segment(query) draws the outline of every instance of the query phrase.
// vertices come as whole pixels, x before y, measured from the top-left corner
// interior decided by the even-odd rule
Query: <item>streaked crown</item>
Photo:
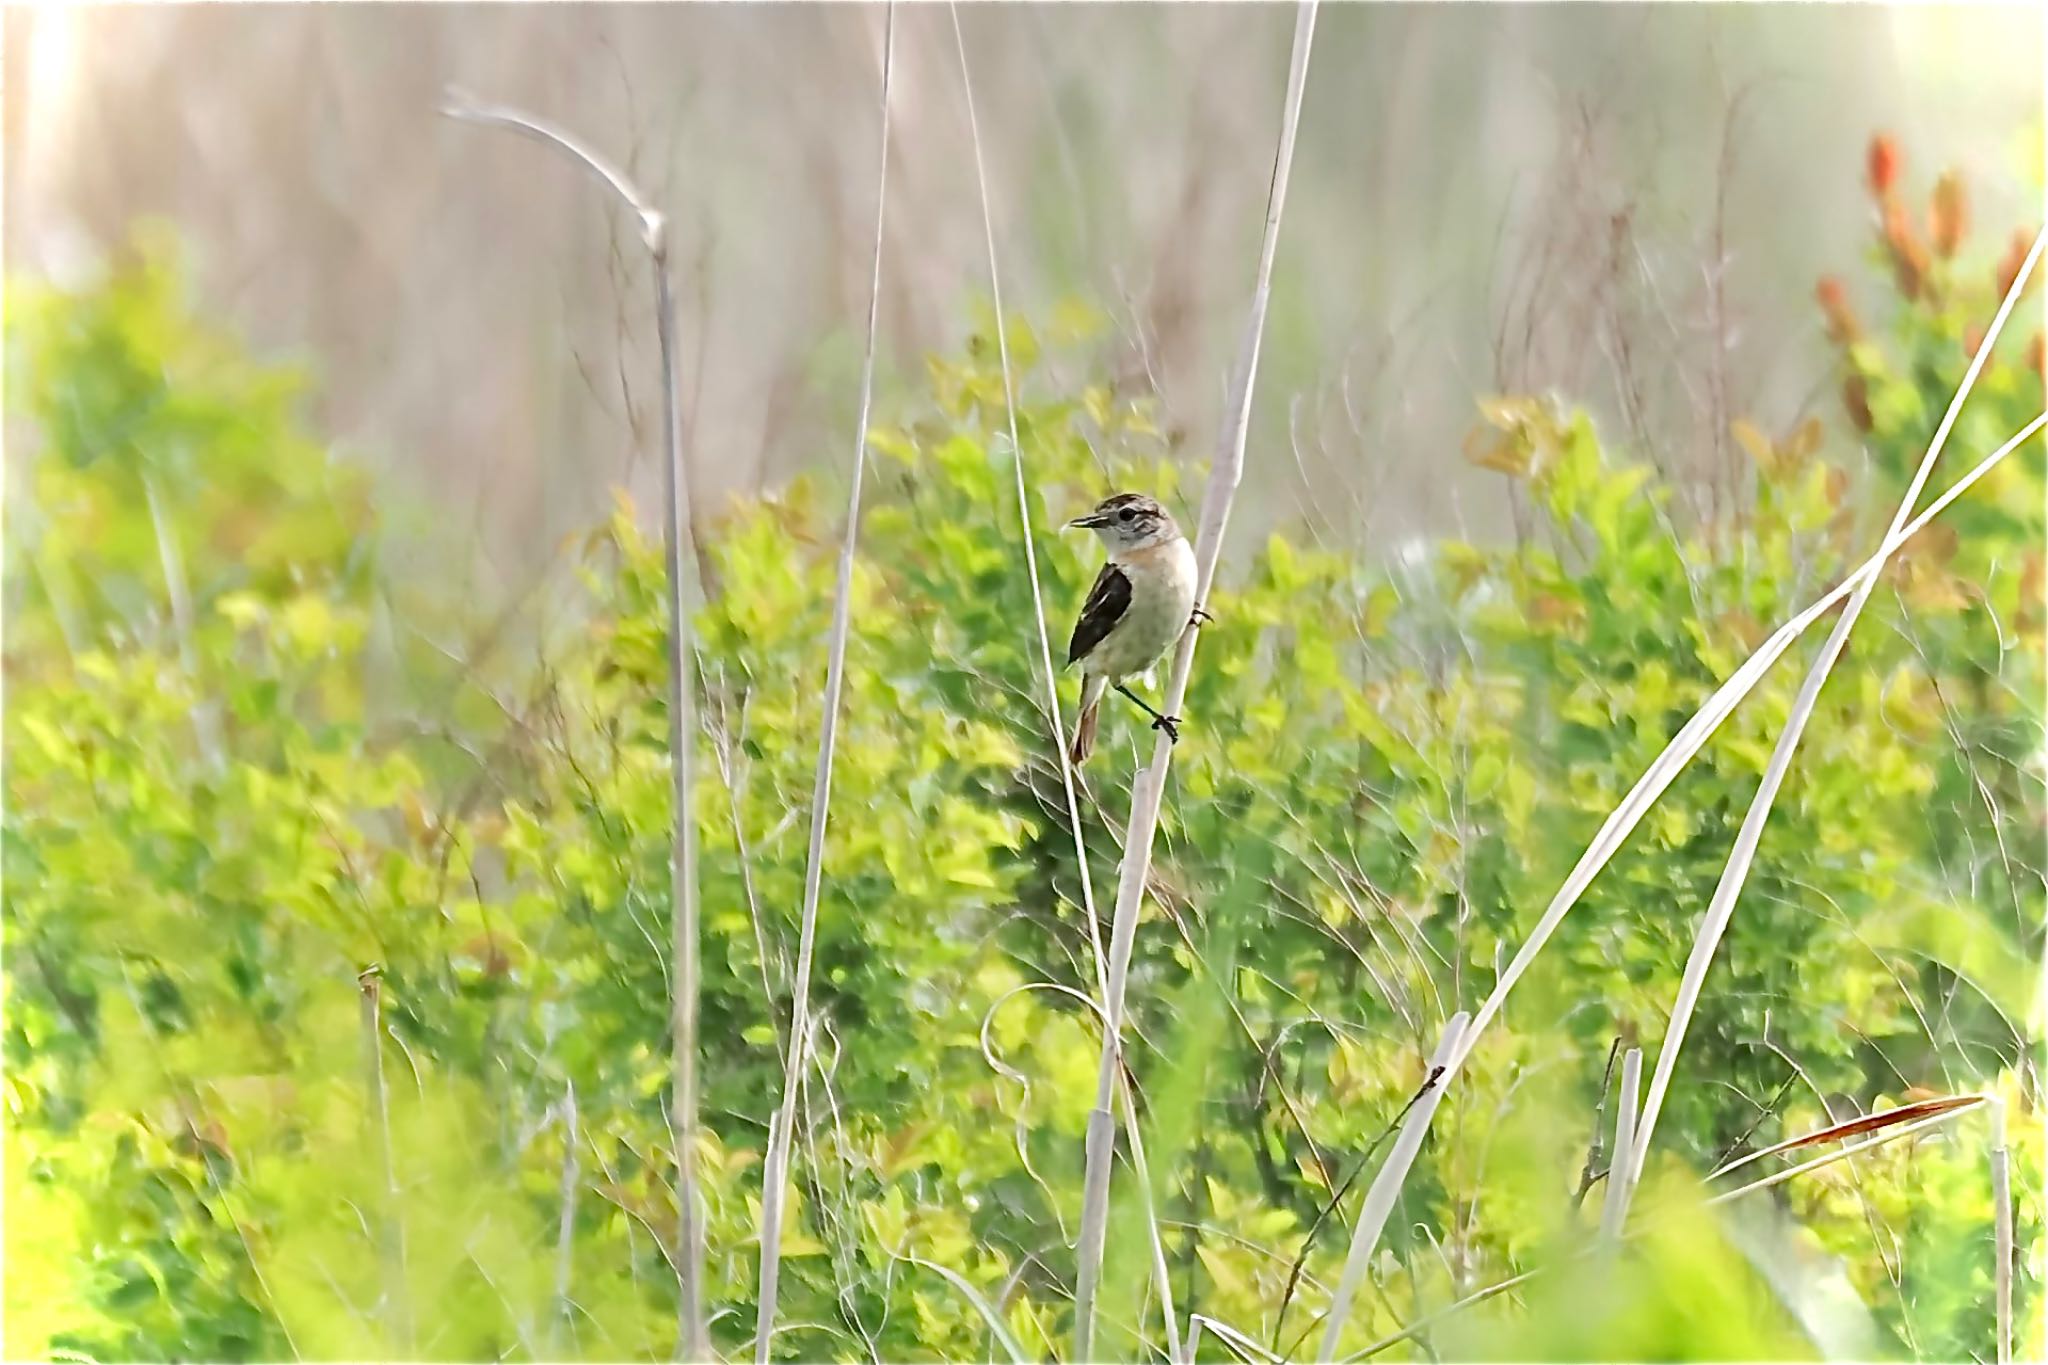
[[[1088,514],[1071,522],[1069,526],[1094,530],[1112,550],[1139,548],[1178,537],[1181,533],[1169,512],[1153,498],[1140,493],[1124,492],[1107,497]]]

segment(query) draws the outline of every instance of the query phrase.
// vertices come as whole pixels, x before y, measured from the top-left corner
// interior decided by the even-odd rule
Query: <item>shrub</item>
[[[9,1328],[31,1347],[133,1357],[666,1354],[674,1341],[674,1143],[665,1118],[668,882],[661,557],[627,504],[579,548],[585,611],[462,771],[364,723],[376,542],[361,485],[297,426],[294,379],[194,320],[163,257],[147,256],[88,293],[40,295],[16,316],[8,384],[43,445],[12,527],[6,778],[8,1185]],[[1472,456],[1523,487],[1536,522],[1514,545],[1446,546],[1391,574],[1276,532],[1211,600],[1132,976],[1134,1053],[1162,1234],[1179,1302],[1290,1348],[1326,1301],[1374,1142],[1411,1093],[1445,1016],[1482,994],[1624,787],[1749,647],[1868,552],[1960,373],[1994,274],[1958,240],[1921,266],[1892,219],[1883,243],[1896,287],[1882,331],[1864,332],[1839,285],[1820,295],[1841,354],[1852,430],[1737,431],[1755,461],[1753,498],[1725,523],[1682,525],[1658,476],[1604,447],[1592,417],[1549,395],[1485,399]],[[986,327],[871,437],[876,486],[862,534],[816,972],[817,1059],[803,1089],[778,1356],[964,1357],[988,1349],[978,1310],[913,1256],[963,1275],[1035,1354],[1066,1340],[1068,1255],[1095,1059],[1091,951],[1042,702],[1001,393]],[[2041,442],[2034,441],[1902,558],[1825,692],[1688,1038],[1647,1192],[1682,1202],[1689,1169],[1923,1088],[2020,1087],[2041,890]],[[1591,1214],[1573,1205],[1610,1040],[1655,1035],[1726,850],[1797,685],[1789,669],[1758,687],[1589,894],[1447,1102],[1346,1341],[1357,1347],[1472,1289],[1577,1249]],[[730,1349],[751,1323],[761,1153],[778,1079],[836,536],[830,504],[803,481],[719,518],[709,550],[719,588],[698,622],[707,1184],[715,1335]],[[1782,1206],[1842,1263],[1894,1351],[1988,1354],[1989,1207],[1980,1130],[1962,1124],[1783,1190]],[[1754,1247],[1785,1241],[1732,1206],[1724,1217],[1675,1211],[1631,1262],[1628,1311],[1478,1309],[1456,1331],[1462,1352],[1527,1331],[1572,1353],[1770,1355],[1800,1349],[1802,1304]],[[1017,323],[1021,439],[1053,630],[1084,592],[1094,552],[1054,529],[1110,487],[1146,488],[1191,520],[1190,483],[1139,402],[1059,373],[1088,356],[1076,311],[1043,340]],[[1140,724],[1113,712],[1083,806],[1095,881],[1107,894]],[[1984,453],[2041,406],[2039,365],[2002,345],[1952,446]],[[1153,1319],[1131,1191],[1123,1186],[1105,1303],[1119,1352]],[[2039,1149],[2020,1158],[2022,1245],[2040,1247]],[[375,963],[380,1016],[367,1018],[357,974]],[[387,1077],[381,1111],[366,1080],[366,1044]]]

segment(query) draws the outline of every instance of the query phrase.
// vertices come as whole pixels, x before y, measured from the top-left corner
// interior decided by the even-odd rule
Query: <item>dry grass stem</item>
[[[145,472],[142,483],[156,541],[169,605],[180,665],[196,692],[199,688],[198,659],[193,640],[196,627],[188,579],[174,526],[170,522],[155,478]],[[223,758],[223,740],[212,701],[202,696],[193,703],[191,718],[199,751],[209,765],[218,766]]]
[[[2000,1095],[1988,1095],[1991,1130],[1990,1162],[1994,1218],[1996,1333],[1996,1365],[2009,1365],[2012,1358],[2012,1299],[2015,1250],[2010,1152],[2007,1142],[2005,1101]]]
[[[1081,1234],[1077,1252],[1075,1357],[1088,1361],[1094,1355],[1097,1290],[1106,1234],[1112,1142],[1110,1109],[1120,1068],[1125,979],[1134,940],[1139,903],[1149,877],[1151,852],[1174,740],[1161,732],[1149,767],[1134,781],[1112,924],[1109,970],[1104,984],[1106,1027],[1098,1075],[1097,1097],[1087,1133]],[[1236,489],[1242,476],[1246,432],[1271,286],[1271,274],[1291,166],[1316,17],[1314,0],[1298,5],[1282,127],[1274,161],[1254,294],[1202,510],[1196,546],[1198,603],[1207,600]],[[1162,707],[1165,714],[1177,715],[1184,702],[1198,630],[1184,631],[1176,650]]]
[[[678,1223],[673,1259],[679,1268],[678,1346],[685,1360],[706,1361],[711,1353],[702,1295],[705,1254],[702,1199],[696,1172],[698,1117],[698,1007],[701,973],[695,826],[692,811],[695,693],[690,678],[690,603],[700,594],[685,576],[700,564],[693,547],[682,436],[674,312],[665,217],[623,172],[571,134],[515,109],[479,104],[451,89],[442,112],[455,119],[509,130],[561,151],[604,185],[636,215],[653,268],[659,357],[662,369],[665,588],[667,616],[667,705],[672,807],[670,839],[672,981],[671,1002],[672,1069],[670,1118],[676,1147]]]
[[[1518,1287],[1543,1272],[1542,1266],[1515,1275],[1467,1295],[1342,1359],[1344,1365],[1367,1359],[1403,1342],[1416,1339],[1429,1328],[1463,1311]]]
[[[1060,775],[1081,889],[1083,915],[1093,950],[1098,992],[1106,999],[1108,962],[1101,940],[1073,769],[1064,757],[1068,749],[1038,567],[1024,457],[1016,421],[1016,391],[1009,351],[984,154],[969,66],[956,5],[949,5],[973,149],[991,287],[992,303],[1021,536],[1032,597],[1034,622],[1045,691],[1044,710]],[[1154,1213],[1140,1130],[1127,1083],[1118,1087],[1135,1171],[1145,1188],[1144,1211],[1170,1359],[1180,1359],[1174,1302],[1161,1239]]]
[[[844,533],[839,555],[819,750],[814,784],[797,960],[792,983],[792,1013],[780,1103],[774,1116],[763,1171],[762,1205],[758,1233],[761,1247],[754,1351],[757,1365],[766,1365],[771,1352],[777,1307],[782,1220],[788,1191],[789,1164],[797,1102],[805,1071],[810,1025],[808,989],[814,949],[837,728],[851,611],[850,596],[858,534],[873,381],[887,197],[890,97],[895,41],[895,6],[886,11],[881,78],[877,191],[869,302],[853,460]]]
[[[1802,683],[1745,817],[1690,953],[1645,1101],[1629,1169],[1632,1174],[1642,1167],[1706,975],[1742,891],[1775,799],[1824,685],[1878,580],[1873,576],[1864,580],[1851,596]],[[2047,228],[2036,239],[1973,357],[1891,520],[1884,543],[1893,544],[1911,517],[1949,435],[2048,240]],[[1624,1216],[1631,1189],[1626,1184],[1621,1193]]]
[[[549,1328],[550,1354],[560,1357],[563,1330],[569,1322],[573,1309],[570,1293],[574,1260],[574,1235],[580,1178],[578,1151],[580,1136],[579,1115],[572,1082],[566,1086],[559,1113],[563,1136],[563,1155],[559,1187],[560,1209],[558,1217],[553,1311]]]
[[[1985,1101],[1984,1096],[1974,1096],[1970,1103],[1953,1107],[1913,1123],[1894,1126],[1864,1140],[1704,1200],[1704,1207],[1717,1206],[1844,1160],[1858,1153],[1932,1126],[1948,1122],[1958,1115],[1979,1108]]]
[[[1444,1094],[1445,1067],[1471,1021],[1470,1013],[1460,1011],[1449,1020],[1430,1061],[1422,1092],[1410,1107],[1387,1159],[1376,1174],[1362,1204],[1341,1276],[1328,1310],[1318,1360],[1333,1360],[1352,1304],[1408,1172],[1418,1154],[1431,1119]]]
[[[1714,1179],[1753,1163],[1798,1148],[1836,1141],[1961,1108],[1971,1107],[1982,1101],[1978,1095],[1963,1095],[1920,1101],[1829,1125],[1821,1129],[1765,1147],[1715,1169],[1706,1178]]]
[[[381,969],[373,964],[358,975],[360,1032],[367,1124],[377,1176],[381,1184],[376,1222],[377,1253],[382,1280],[381,1309],[387,1344],[396,1350],[412,1353],[412,1328],[406,1284],[406,1251],[401,1209],[401,1194],[396,1176],[390,1129],[388,1099],[382,1058]]]
[[[1830,609],[1877,576],[1894,553],[2011,454],[2048,425],[2048,414],[2036,416],[1897,532],[1837,586],[1779,628],[1705,702],[1653,762],[1608,817],[1482,1005],[1447,1066],[1443,1080],[1447,1085],[1473,1050],[1480,1032],[1499,1012],[1509,994],[1572,907],[1660,795],[1795,639]]]
[[[1612,812],[1480,1009],[1448,1071],[1454,1075],[1476,1044],[1478,1032],[1497,1015],[1507,996],[1572,906],[1677,774],[1790,645],[1819,618],[1880,573],[1893,554],[2048,423],[2048,415],[2037,416],[1982,460],[1831,590],[1777,629],[1699,708]]]
[[[1193,1359],[1200,1341],[1201,1333],[1205,1330],[1216,1337],[1241,1360],[1266,1365],[1276,1365],[1284,1359],[1237,1329],[1212,1317],[1198,1313],[1190,1313],[1187,1341],[1188,1358]]]
[[[1045,692],[1044,710],[1062,779],[1064,796],[1082,894],[1084,915],[1095,956],[1099,990],[1105,988],[1107,964],[1100,939],[1090,871],[1072,766],[1057,756],[1067,754],[1067,738],[1057,690],[1057,674],[1052,655],[1032,525],[1024,456],[1016,422],[1016,393],[1011,364],[982,143],[964,41],[956,5],[949,5],[972,141],[991,288],[991,294],[1022,545],[1032,595],[1033,615]]]
[[[1602,1212],[1601,1239],[1610,1244],[1619,1239],[1626,1210],[1626,1191],[1635,1178],[1630,1163],[1634,1149],[1634,1135],[1640,1097],[1642,1049],[1630,1046],[1623,1059],[1619,1092],[1617,1096],[1614,1135]]]
[[[1880,1128],[1880,1135],[1706,1200],[1708,1208],[1780,1184],[1911,1132],[1942,1123],[1967,1110],[1999,1103],[1993,1095],[1964,1095],[1907,1106],[1839,1124],[1753,1154],[1714,1173],[1721,1174],[1783,1150]],[[1371,1357],[1405,1341],[1416,1339],[1429,1327],[1525,1283],[1552,1267],[1539,1265],[1470,1294],[1343,1358],[1344,1365]],[[1994,1157],[2002,1143],[2002,1118],[1994,1115]],[[1646,1231],[1641,1227],[1620,1232],[1617,1240],[1632,1240]],[[1575,1261],[1595,1252],[1598,1246],[1590,1246],[1565,1260]],[[2009,1350],[2009,1331],[2000,1344]],[[1994,1165],[1994,1190],[1998,1182]]]

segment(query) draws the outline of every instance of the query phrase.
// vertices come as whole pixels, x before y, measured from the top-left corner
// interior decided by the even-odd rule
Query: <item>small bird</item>
[[[1180,637],[1190,624],[1206,616],[1195,606],[1197,571],[1193,552],[1170,514],[1150,496],[1125,492],[1106,497],[1092,512],[1069,523],[1069,527],[1094,530],[1109,555],[1086,599],[1070,639],[1068,663],[1083,666],[1082,702],[1070,756],[1077,766],[1085,761],[1095,746],[1099,706],[1105,691],[1113,686],[1153,718],[1153,725],[1177,742],[1179,718],[1163,715],[1123,685],[1124,679],[1149,669]]]

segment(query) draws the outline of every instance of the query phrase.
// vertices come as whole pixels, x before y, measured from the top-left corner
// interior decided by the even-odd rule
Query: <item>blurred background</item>
[[[1285,5],[905,5],[896,10],[879,361],[817,931],[811,1064],[784,1075],[821,708],[868,302],[885,10],[871,5],[381,5],[15,6],[4,13],[7,522],[4,756],[5,1349],[92,1359],[674,1358],[681,1304],[667,677],[655,339],[639,228],[558,154],[439,114],[451,89],[555,123],[626,166],[670,218],[688,471],[707,589],[692,619],[703,1093],[697,1140],[712,1345],[752,1358],[769,1116],[797,1095],[777,1359],[869,1359],[1076,1358],[1076,1240],[1098,1052],[1090,914],[1114,883],[1143,722],[1108,715],[1072,840],[1031,619],[1040,592],[1057,633],[1097,569],[1097,548],[1053,529],[1116,481],[1193,512],[1250,296],[1296,13]],[[1114,1167],[1101,1354],[1154,1359],[1163,1292],[1298,1359],[1345,1268],[1348,1220],[1449,1019],[1483,999],[1622,794],[1723,678],[1875,543],[1973,357],[1985,365],[1935,483],[2043,411],[2040,284],[1986,355],[1984,331],[2042,222],[2044,17],[2038,7],[1328,5],[1317,22],[1241,494],[1196,669],[1131,967],[1128,1053],[1154,1185]],[[1558,931],[1451,1091],[1336,1339],[1387,1358],[1998,1358],[1998,1280],[2018,1303],[2018,1357],[2041,1358],[2042,1189],[2045,447],[2037,435],[1896,559],[1820,698],[1677,1060],[1628,1253],[1592,1259],[1622,1058],[1665,1037],[1700,923],[1800,683],[1789,659],[1726,721]],[[1024,573],[961,54],[972,77],[1014,353],[1038,577]],[[1809,1135],[1924,1101],[1946,1124],[1718,1208],[1702,1192],[1809,1154]]]
[[[470,539],[464,595],[523,592],[563,535],[603,515],[614,482],[650,492],[657,412],[651,323],[635,230],[569,166],[533,145],[436,116],[448,86],[555,121],[621,161],[672,215],[692,478],[701,508],[848,456],[872,220],[882,11],[872,6],[198,6],[10,8],[6,48],[6,265],[63,282],[87,278],[146,216],[169,220],[191,251],[203,307],[241,327],[258,349],[317,360],[315,423],[353,457],[412,483]],[[1561,388],[1589,400],[1669,471],[1708,480],[1737,412],[1778,430],[1832,397],[1811,283],[1860,252],[1873,218],[1854,181],[1868,137],[1892,129],[1908,165],[1961,169],[1987,222],[2031,204],[2042,18],[2031,6],[1339,6],[1322,14],[1281,250],[1240,532],[1316,503],[1328,531],[1388,548],[1402,536],[1502,529],[1500,482],[1457,457],[1476,393]],[[1071,296],[1111,314],[1115,373],[1157,392],[1165,422],[1193,455],[1206,455],[1248,296],[1292,20],[1284,6],[963,6],[1009,308],[1038,320]],[[956,347],[988,282],[951,11],[915,5],[900,11],[882,325],[884,373],[919,381],[924,354]],[[449,573],[447,543],[414,553],[419,570]]]

